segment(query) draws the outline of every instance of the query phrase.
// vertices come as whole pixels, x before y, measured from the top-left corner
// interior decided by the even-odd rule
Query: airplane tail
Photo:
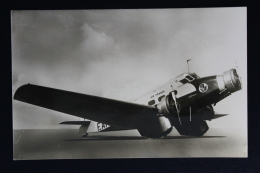
[[[62,122],[59,124],[72,125],[81,125],[79,129],[79,136],[84,137],[86,137],[88,134],[88,130],[91,123],[91,121],[64,121],[66,122]]]
[[[132,129],[120,128],[114,127],[109,125],[97,122],[91,121],[64,121],[66,122],[62,122],[59,124],[70,125],[80,125],[79,131],[79,135],[82,137],[87,137],[88,133],[103,132],[115,131],[126,130],[130,130]]]

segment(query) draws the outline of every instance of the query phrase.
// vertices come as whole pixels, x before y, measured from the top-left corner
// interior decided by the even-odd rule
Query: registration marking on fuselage
[[[111,126],[109,126],[109,125],[101,123],[97,123],[97,127],[98,131],[101,131]]]

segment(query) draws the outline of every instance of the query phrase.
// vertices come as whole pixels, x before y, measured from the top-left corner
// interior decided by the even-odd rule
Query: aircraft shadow
[[[92,136],[88,137],[84,137],[75,139],[71,139],[65,140],[63,141],[84,141],[99,140],[140,140],[147,139],[146,137],[127,136]]]
[[[210,138],[224,138],[227,136],[204,136],[200,137],[186,136],[168,136],[164,138],[148,138],[140,136],[141,137],[135,136],[92,136],[88,137],[84,137],[75,139],[71,139],[63,140],[64,141],[88,141],[109,140],[144,140],[146,139],[151,140],[155,140],[159,139],[163,140],[174,139],[189,139]]]
[[[195,138],[193,139],[207,138],[224,138],[227,136],[203,136],[199,137],[191,136],[168,136],[164,138],[161,139],[192,139]]]

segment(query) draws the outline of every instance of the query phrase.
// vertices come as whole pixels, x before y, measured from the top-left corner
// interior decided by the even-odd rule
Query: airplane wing
[[[14,95],[14,99],[20,101],[24,102],[45,108],[68,114],[79,117],[95,121],[114,126],[120,128],[137,128],[143,125],[148,121],[152,121],[156,119],[156,117],[158,110],[151,106],[143,105],[127,102],[94,96],[82,94],[50,88],[30,84],[26,84],[18,88]]]

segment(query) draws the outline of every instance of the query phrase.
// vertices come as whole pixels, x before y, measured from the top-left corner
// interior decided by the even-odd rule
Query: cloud
[[[96,31],[87,24],[86,23],[81,27],[83,40],[80,44],[79,50],[81,55],[81,57],[84,61],[88,63],[94,61],[94,62],[98,61],[100,62],[106,60],[106,58],[113,58],[114,54],[119,51],[119,46],[115,44],[115,43],[112,37],[103,32],[100,32]]]

